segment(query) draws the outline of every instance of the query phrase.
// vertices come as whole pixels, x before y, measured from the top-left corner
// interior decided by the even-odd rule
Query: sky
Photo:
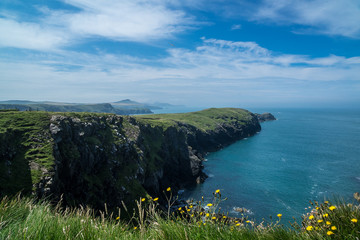
[[[24,100],[90,103],[111,102],[127,99],[143,102],[162,102],[192,106],[223,107],[345,107],[360,105],[360,0],[155,0],[0,0],[0,100]]]

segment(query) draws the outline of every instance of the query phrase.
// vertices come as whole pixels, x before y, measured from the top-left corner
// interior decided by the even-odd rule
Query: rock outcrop
[[[61,198],[66,205],[88,205],[101,210],[105,202],[110,209],[120,206],[122,201],[130,203],[142,196],[148,195],[161,197],[163,190],[170,186],[175,190],[190,184],[203,182],[206,177],[202,170],[202,162],[206,153],[218,150],[236,141],[254,134],[261,129],[257,116],[245,110],[239,109],[212,109],[199,112],[194,115],[172,115],[164,119],[157,115],[133,117],[107,114],[73,113],[62,114],[40,113],[35,112],[25,114],[43,114],[42,118],[49,122],[43,123],[47,128],[34,128],[39,136],[47,136],[24,145],[23,143],[27,137],[27,130],[15,131],[8,129],[0,134],[1,147],[0,152],[0,173],[7,173],[1,177],[0,182],[12,181],[18,177],[12,173],[14,165],[20,162],[28,168],[27,172],[33,174],[27,176],[23,183],[23,189],[33,189],[34,194],[40,197],[50,196],[56,200]],[[39,154],[44,152],[45,141],[52,146],[49,155]],[[9,194],[13,190],[5,186],[0,189],[0,195]]]
[[[255,113],[256,117],[258,118],[259,122],[262,122],[275,120],[277,119],[270,113],[265,113],[261,114]]]

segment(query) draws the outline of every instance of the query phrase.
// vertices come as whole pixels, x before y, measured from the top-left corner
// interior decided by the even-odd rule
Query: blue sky
[[[360,0],[354,0],[209,0],[11,0],[0,0],[0,100],[18,99],[92,103],[97,102],[112,102],[128,98],[143,102],[164,102],[194,106],[283,107],[326,107],[330,106],[345,107],[360,104]]]

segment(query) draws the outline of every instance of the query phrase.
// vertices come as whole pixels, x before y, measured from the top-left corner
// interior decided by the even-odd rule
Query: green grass
[[[186,113],[168,114],[163,114],[143,115],[133,116],[140,122],[149,124],[153,126],[159,126],[165,128],[172,126],[177,126],[177,123],[181,123],[191,125],[205,132],[215,129],[223,124],[236,123],[244,124],[252,119],[251,114],[246,110],[235,108],[210,108],[202,111]]]
[[[120,218],[120,211],[115,213],[101,212],[96,212],[88,208],[60,208],[60,204],[54,206],[45,201],[35,201],[29,198],[23,198],[19,196],[12,198],[3,198],[0,202],[0,239],[128,239],[160,239],[164,240],[189,239],[290,239],[357,239],[360,235],[360,204],[348,204],[342,201],[318,203],[314,203],[314,208],[307,214],[302,216],[303,222],[293,224],[293,227],[286,227],[281,224],[281,217],[275,222],[257,224],[244,218],[240,219],[230,218],[218,211],[217,205],[223,200],[220,193],[214,193],[214,200],[208,210],[200,209],[207,204],[200,201],[181,208],[171,214],[167,215],[165,210],[160,210],[156,200],[149,197],[136,202],[136,210],[139,214],[135,214],[129,219]],[[168,203],[172,205],[171,192],[164,192],[168,197]],[[330,226],[326,224],[325,220],[331,222]],[[318,219],[325,222],[318,223]],[[329,230],[333,231],[329,236]],[[323,214],[327,214],[324,219]],[[336,230],[331,230],[335,226]]]
[[[52,154],[53,145],[49,130],[49,126],[50,114],[45,112],[30,112],[8,111],[2,111],[0,114],[0,142],[2,143],[0,147],[0,153],[4,153],[12,149],[12,159],[8,159],[9,163],[1,160],[0,167],[0,190],[2,185],[5,189],[12,189],[15,191],[25,190],[25,192],[30,192],[33,184],[38,182],[42,176],[40,168],[45,168],[47,172],[51,172],[54,162],[54,158]],[[29,164],[33,166],[30,172]],[[11,165],[8,168],[5,164]]]

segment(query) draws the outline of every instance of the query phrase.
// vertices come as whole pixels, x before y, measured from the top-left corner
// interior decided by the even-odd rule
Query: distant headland
[[[38,111],[61,112],[85,112],[108,113],[112,113],[122,115],[141,114],[145,114],[154,113],[150,110],[161,109],[164,107],[174,106],[167,103],[158,103],[150,104],[133,101],[129,99],[107,103],[96,103],[92,104],[78,103],[66,103],[62,102],[40,101],[16,100],[0,101],[0,109],[16,109],[22,111]]]

